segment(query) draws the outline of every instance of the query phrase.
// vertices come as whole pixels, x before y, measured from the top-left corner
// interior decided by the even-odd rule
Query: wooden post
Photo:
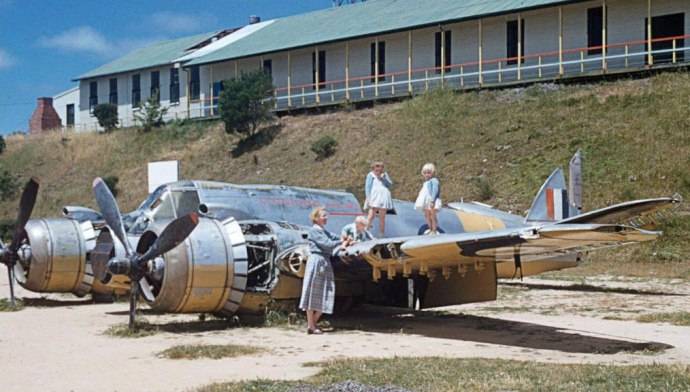
[[[360,96],[363,100],[364,96],[364,79],[360,79]]]
[[[607,63],[606,59],[607,51],[607,11],[606,0],[602,0],[602,52],[601,50],[602,56],[602,69],[605,73],[607,70]]]
[[[445,67],[445,32],[441,26],[440,30],[441,38],[441,67],[440,71],[441,75],[441,85],[442,89],[444,87]]]
[[[676,64],[677,60],[677,53],[676,55],[677,46],[676,39],[673,39],[672,44],[672,48],[673,52],[672,53],[672,63],[675,64]]]
[[[542,58],[541,54],[538,58],[538,77],[541,78],[542,78]]]
[[[648,62],[648,66],[652,66],[654,62],[652,51],[652,46],[653,41],[652,36],[652,19],[651,4],[651,0],[648,0],[647,3],[647,42]]]
[[[331,95],[330,93],[331,97],[331,102],[334,102],[335,101],[334,92],[334,87],[332,83],[330,85]]]
[[[374,46],[375,56],[375,81],[374,79],[375,87],[375,97],[379,96],[378,84],[379,80],[379,42],[377,37],[375,40]]]
[[[461,87],[464,87],[464,67],[462,64],[460,67],[460,81]]]
[[[478,22],[478,80],[480,87],[483,83],[483,40],[482,23],[482,19],[479,19]]]
[[[317,104],[321,103],[320,102],[319,89],[320,91],[320,72],[319,74],[320,66],[320,59],[318,46],[316,46],[315,49],[315,99]]]
[[[214,87],[213,78],[213,64],[209,65],[209,69],[210,89],[210,105],[211,111],[210,109],[211,116],[213,116],[215,112],[215,108],[213,106],[214,92],[213,85]]]
[[[522,32],[522,20],[521,13],[518,13],[518,18],[517,25],[518,33],[517,68],[517,77],[518,81],[521,80],[521,76],[522,72],[521,68],[522,60],[522,39],[523,41]]]
[[[391,95],[394,96],[395,96],[395,74],[392,74],[391,77]]]
[[[349,79],[350,77],[350,48],[349,41],[347,41],[345,45],[345,83],[346,101],[350,101]]]
[[[559,12],[559,75],[562,76],[564,75],[563,54],[563,8],[561,5],[558,10]]]
[[[287,54],[288,70],[287,80],[288,100],[288,107],[292,107],[291,89],[292,87],[292,70],[291,53],[289,50]]]
[[[580,50],[580,67],[581,73],[584,73],[585,69],[584,68],[584,51]]]
[[[625,46],[625,68],[628,68],[629,64],[629,46],[627,43]]]
[[[502,81],[502,61],[499,61],[498,64],[498,82],[501,83]]]
[[[413,94],[412,77],[412,72],[413,60],[412,56],[413,44],[412,30],[411,29],[408,33],[408,92],[411,96]]]
[[[301,88],[302,100],[302,105],[304,106],[306,102],[305,101],[305,88],[303,87]]]
[[[426,69],[425,72],[425,91],[428,91],[429,89],[429,78],[428,69]]]

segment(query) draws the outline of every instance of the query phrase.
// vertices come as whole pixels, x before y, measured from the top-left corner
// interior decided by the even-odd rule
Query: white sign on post
[[[152,193],[158,186],[168,183],[179,181],[179,161],[175,160],[174,161],[170,161],[148,162],[148,194]]]

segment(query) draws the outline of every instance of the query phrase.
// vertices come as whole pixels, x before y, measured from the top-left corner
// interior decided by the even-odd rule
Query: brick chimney
[[[41,97],[37,99],[37,106],[32,115],[29,122],[29,134],[39,134],[44,131],[61,128],[62,124],[61,119],[53,107],[53,99],[50,97]]]

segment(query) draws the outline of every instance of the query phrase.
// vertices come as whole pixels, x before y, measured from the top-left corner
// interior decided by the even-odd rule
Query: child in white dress
[[[442,203],[440,197],[440,183],[436,175],[436,170],[435,165],[431,163],[428,163],[423,166],[421,173],[424,177],[425,181],[421,188],[415,203],[415,209],[423,210],[425,215],[425,219],[429,228],[429,234],[437,234],[438,227],[437,212],[441,209]]]
[[[379,237],[383,239],[385,230],[385,221],[387,210],[394,208],[390,190],[392,182],[389,176],[384,170],[384,166],[383,162],[374,162],[371,167],[371,171],[367,176],[365,182],[365,188],[366,200],[364,205],[364,209],[368,209],[368,225],[370,229],[373,224],[373,220],[376,215],[379,219]]]

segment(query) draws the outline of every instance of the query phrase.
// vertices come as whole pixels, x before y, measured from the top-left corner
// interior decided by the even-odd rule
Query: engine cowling
[[[202,218],[194,231],[183,243],[153,262],[149,267],[150,272],[140,283],[145,297],[152,308],[160,311],[180,313],[211,312],[229,316],[235,313],[239,308],[245,293],[247,284],[247,249],[241,227],[233,217],[222,221]],[[137,251],[141,253],[147,250],[160,233],[161,229],[155,228],[144,233],[138,242]]]
[[[93,273],[90,266],[87,262],[87,254],[95,245],[96,233],[91,223],[87,221],[80,223],[74,220],[61,218],[35,219],[28,221],[25,227],[28,243],[23,249],[24,256],[20,255],[20,262],[15,265],[16,279],[22,287],[35,292],[70,292],[81,297],[90,292],[93,284]]]

